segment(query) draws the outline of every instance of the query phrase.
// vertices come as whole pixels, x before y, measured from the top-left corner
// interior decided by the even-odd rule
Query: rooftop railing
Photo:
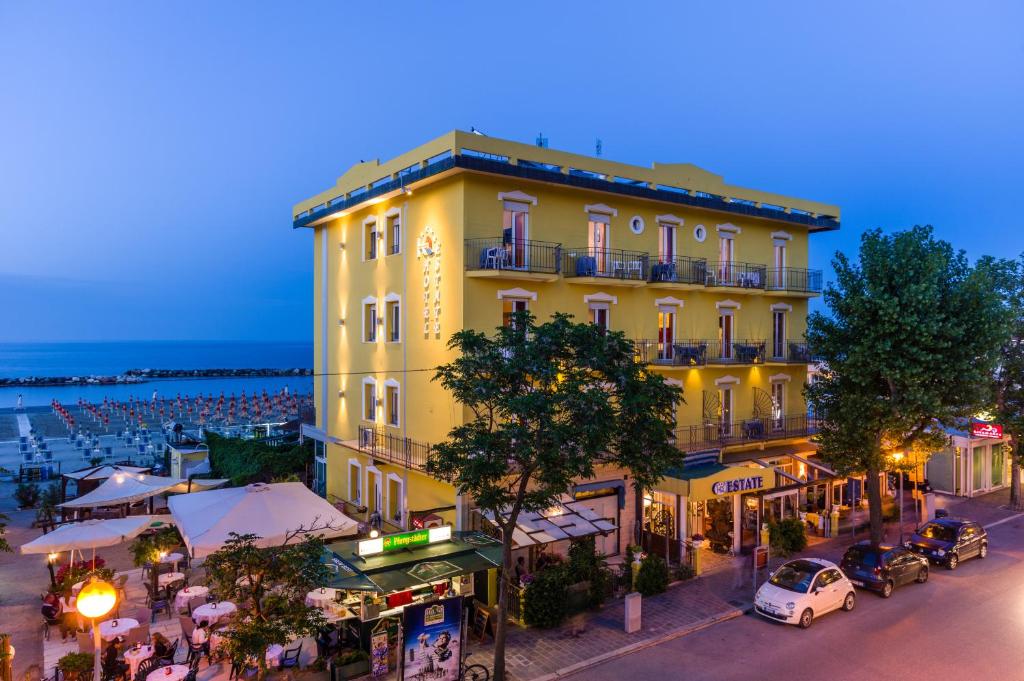
[[[527,240],[509,241],[499,237],[469,239],[465,240],[465,262],[467,270],[510,270],[514,271],[558,274],[561,270],[561,245],[553,242]]]
[[[403,466],[410,469],[425,470],[427,458],[431,448],[429,444],[389,433],[382,427],[360,425],[358,429],[358,449],[376,459]]]
[[[767,289],[792,292],[811,293],[820,293],[823,287],[822,283],[823,279],[821,270],[787,267],[783,268],[767,268]]]
[[[650,282],[666,282],[704,285],[707,280],[707,259],[676,255],[678,256],[660,256],[650,265]]]
[[[563,274],[567,277],[597,277],[646,281],[650,256],[646,252],[588,247],[567,248],[563,248],[564,256]]]
[[[808,436],[818,432],[818,420],[805,414],[782,416],[754,417],[732,421],[713,420],[703,424],[680,427],[673,431],[675,439],[674,445],[685,452],[716,448],[729,445]]]

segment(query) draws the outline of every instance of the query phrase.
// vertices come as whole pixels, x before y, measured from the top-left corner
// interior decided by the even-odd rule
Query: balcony
[[[759,293],[764,291],[767,282],[766,265],[734,261],[719,261],[710,264],[706,284],[710,287],[724,287],[740,292]]]
[[[665,287],[673,288],[681,285],[688,288],[705,286],[708,272],[706,259],[686,256],[674,256],[672,257],[659,257],[655,263],[650,266],[650,282],[655,285],[666,285]]]
[[[712,365],[752,365],[765,363],[766,340],[736,340],[726,343],[716,340],[680,340],[669,342],[652,339],[637,339],[633,341],[637,360],[647,364],[681,367],[696,367]]]
[[[429,444],[389,433],[381,427],[359,425],[357,449],[367,454],[374,459],[383,461],[415,470],[425,471],[427,457],[430,450]]]
[[[469,277],[511,279],[535,281],[553,281],[558,278],[561,268],[561,244],[550,242],[526,240],[513,242],[500,238],[479,238],[465,240],[465,266]]]
[[[823,287],[822,283],[823,279],[821,270],[785,267],[787,268],[768,268],[767,273],[767,282],[766,289],[769,294],[786,295],[804,295],[808,297],[820,294]]]
[[[807,344],[803,342],[777,342],[773,341],[769,346],[769,354],[766,361],[770,363],[807,364],[813,362],[813,356]]]
[[[564,259],[562,273],[576,283],[598,283],[610,285],[635,286],[642,286],[646,283],[649,269],[649,254],[645,252],[614,249],[604,249],[588,247],[562,249]]]
[[[724,421],[714,421],[699,425],[684,426],[673,431],[676,447],[686,452],[720,448],[729,445],[735,445],[809,436],[817,432],[818,420],[805,414],[785,416],[755,417],[730,422]]]

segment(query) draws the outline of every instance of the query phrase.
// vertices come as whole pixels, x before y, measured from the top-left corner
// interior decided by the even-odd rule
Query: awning
[[[173,524],[173,518],[165,515],[144,515],[104,520],[89,520],[61,525],[52,531],[19,547],[22,554],[54,553],[73,550],[91,549],[116,545],[133,538],[149,529],[155,529]]]
[[[73,480],[104,480],[119,472],[128,473],[147,473],[151,468],[125,465],[114,465],[106,464],[98,466],[86,468],[61,474],[63,477]]]
[[[150,475],[139,472],[134,473],[118,471],[93,490],[77,498],[59,505],[63,508],[91,508],[101,506],[113,506],[140,501],[165,492],[186,493],[189,489],[188,481],[184,479]],[[192,479],[192,491],[224,485],[227,479],[210,480]]]
[[[501,564],[501,543],[495,539],[479,532],[454,532],[451,540],[427,546],[364,557],[359,557],[356,552],[358,541],[334,542],[327,547],[331,553],[325,562],[336,575],[326,586],[342,589],[372,591],[387,593],[404,590],[451,578],[497,567]]]
[[[707,463],[693,466],[684,466],[667,470],[664,478],[655,485],[655,490],[672,493],[687,497],[689,501],[702,501],[719,498],[724,498],[731,494],[764,491],[775,487],[775,473],[764,469],[741,465],[725,465],[718,463]]]
[[[523,511],[519,514],[513,534],[513,545],[518,548],[535,545],[546,544],[562,540],[573,539],[596,534],[606,534],[617,529],[614,523],[600,516],[581,501],[575,501],[564,495],[562,499],[550,508],[542,511]],[[491,522],[496,523],[492,512],[479,509],[473,509],[478,513]]]

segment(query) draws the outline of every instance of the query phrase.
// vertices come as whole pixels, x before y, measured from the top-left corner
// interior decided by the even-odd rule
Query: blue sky
[[[361,157],[384,159],[453,128],[477,127],[490,134],[530,142],[542,131],[553,147],[590,154],[599,136],[606,157],[633,163],[691,162],[723,175],[731,183],[837,203],[843,208],[843,231],[813,238],[812,265],[826,269],[835,249],[853,252],[865,227],[892,230],[924,222],[971,255],[1015,255],[1024,250],[1016,203],[1024,185],[1024,33],[1024,4],[1017,2],[519,3],[31,3],[0,3],[0,280],[5,302],[0,341],[140,339],[308,339],[312,328],[312,235],[289,227],[291,204],[328,186]]]

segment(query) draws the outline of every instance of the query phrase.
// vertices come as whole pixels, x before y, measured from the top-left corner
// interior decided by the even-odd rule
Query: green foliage
[[[323,539],[314,535],[315,528],[307,528],[309,532],[302,541],[261,549],[255,542],[260,538],[251,534],[240,535],[233,533],[221,549],[207,557],[205,563],[211,585],[220,598],[235,602],[241,613],[230,630],[225,631],[225,644],[229,657],[236,660],[251,658],[258,659],[261,669],[265,671],[265,649],[272,643],[313,635],[325,624],[322,611],[304,604],[307,592],[324,585],[329,575],[321,560],[324,549]]]
[[[41,488],[40,499],[40,506],[44,511],[48,511],[52,513],[60,502],[60,485],[57,483],[51,483]]]
[[[151,534],[141,535],[134,540],[130,546],[134,565],[140,567],[147,563],[154,563],[158,561],[160,552],[169,552],[182,544],[181,536],[175,527],[164,527]]]
[[[732,514],[732,504],[731,499],[708,500],[707,505],[709,517],[709,526],[707,530],[707,536],[711,549],[720,552],[726,552],[732,548],[732,539],[730,535],[733,529]]]
[[[644,596],[650,596],[662,593],[666,590],[669,582],[669,571],[668,566],[664,559],[657,555],[649,554],[642,561],[636,579],[635,589]]]
[[[230,478],[232,486],[239,486],[255,482],[269,482],[279,479],[288,479],[303,474],[313,459],[312,440],[302,445],[271,445],[254,440],[226,437],[207,431],[206,438],[209,449],[209,458],[214,477]]]
[[[94,662],[93,654],[81,652],[73,652],[62,656],[58,661],[57,666],[66,679],[86,679],[92,675]]]
[[[559,565],[536,573],[532,582],[527,585],[524,598],[524,617],[528,625],[544,628],[551,628],[559,626],[567,615],[568,589],[570,582],[567,566]]]
[[[39,503],[40,497],[40,490],[38,485],[34,483],[22,482],[17,485],[13,494],[18,503],[20,508],[33,508]]]
[[[334,656],[334,664],[337,666],[343,666],[369,660],[369,654],[365,651],[361,649],[347,649],[341,651]]]
[[[11,552],[12,548],[6,538],[6,532],[8,516],[4,514],[0,513],[0,552]]]
[[[605,556],[596,550],[595,540],[593,536],[578,539],[571,542],[569,549],[569,560],[566,567],[570,583],[586,582],[590,583],[587,603],[588,607],[597,607],[603,603],[607,594],[611,577],[607,568],[607,562]]]
[[[769,541],[772,551],[778,555],[787,556],[805,549],[807,545],[806,527],[804,522],[797,518],[788,518],[779,521],[769,523]]]
[[[684,564],[680,564],[673,569],[673,578],[678,581],[683,581],[696,577],[696,572],[690,565]]]
[[[825,369],[807,390],[807,396],[823,419],[818,434],[821,456],[840,473],[867,472],[867,491],[870,504],[872,540],[882,540],[881,491],[877,473],[886,469],[890,453],[901,451],[920,462],[947,442],[941,426],[952,425],[990,402],[993,372],[1006,331],[1005,316],[990,272],[985,268],[971,268],[963,252],[955,252],[949,244],[934,238],[931,227],[917,227],[888,235],[874,229],[863,234],[857,263],[838,252],[833,262],[837,281],[827,287],[824,296],[830,314],[813,313],[808,320],[807,340],[814,353],[822,358]]]

